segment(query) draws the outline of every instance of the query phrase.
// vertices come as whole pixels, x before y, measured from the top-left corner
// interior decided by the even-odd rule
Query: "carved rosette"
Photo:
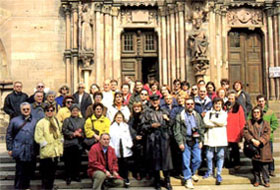
[[[239,9],[231,9],[227,14],[227,22],[232,26],[241,26],[243,25],[247,27],[250,26],[258,26],[263,25],[263,15],[262,11],[258,9],[241,8]]]

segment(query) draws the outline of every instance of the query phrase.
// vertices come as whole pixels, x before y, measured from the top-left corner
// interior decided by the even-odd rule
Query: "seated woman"
[[[205,135],[204,145],[206,146],[207,171],[203,178],[207,178],[213,174],[213,166],[212,164],[214,156],[214,152],[216,152],[217,156],[217,165],[216,163],[217,168],[216,183],[218,185],[220,185],[222,181],[222,177],[221,176],[223,164],[224,162],[225,148],[228,144],[227,139],[227,131],[226,127],[227,123],[227,113],[222,109],[223,107],[223,100],[219,98],[214,98],[213,102],[213,106],[211,110],[207,111],[205,116],[204,119],[203,119],[207,129],[208,129]]]
[[[125,119],[123,113],[119,110],[115,115],[114,120],[110,128],[110,133],[111,139],[110,144],[115,150],[116,155],[118,159],[119,171],[120,176],[125,179],[124,180],[125,186],[129,186],[130,185],[128,177],[128,163],[132,156],[132,152],[131,147],[132,149],[133,144],[128,124],[126,122],[125,124]]]
[[[252,119],[248,120],[246,125],[244,129],[244,136],[246,141],[249,142],[253,143],[254,146],[259,149],[259,154],[256,154],[252,159],[253,170],[254,178],[254,182],[253,184],[256,188],[261,182],[261,175],[264,183],[265,188],[266,187],[270,187],[270,183],[268,168],[269,163],[272,162],[272,155],[269,140],[270,140],[270,136],[271,130],[268,122],[263,120],[263,115],[261,107],[257,106],[252,109]]]
[[[71,113],[70,117],[65,119],[62,127],[62,131],[64,136],[64,161],[65,165],[66,183],[68,185],[70,184],[72,179],[79,182],[81,181],[80,176],[81,158],[83,150],[82,145],[83,140],[84,136],[84,119],[80,117],[79,116],[80,108],[78,104],[72,104],[70,108]]]

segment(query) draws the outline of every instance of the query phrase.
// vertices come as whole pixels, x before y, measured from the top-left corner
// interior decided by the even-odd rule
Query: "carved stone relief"
[[[209,66],[209,59],[207,58],[208,48],[209,43],[208,42],[208,38],[205,31],[203,30],[202,25],[207,19],[207,17],[208,11],[204,8],[202,3],[197,2],[192,4],[192,11],[190,17],[190,21],[192,22],[193,28],[189,35],[189,39],[188,43],[189,43],[190,58],[195,74],[197,80],[203,78]]]
[[[263,18],[262,20],[263,15],[261,14],[263,14],[261,10],[251,9],[246,8],[242,8],[240,9],[234,9],[230,10],[227,14],[227,20],[230,25],[247,25],[245,26],[252,25],[262,25],[263,23]]]
[[[80,13],[81,23],[81,34],[82,34],[81,38],[81,42],[80,46],[83,52],[84,51],[92,51],[93,49],[93,43],[92,45],[93,39],[93,14],[91,9],[88,4],[84,4]]]
[[[157,11],[155,10],[137,10],[123,9],[125,10],[121,10],[121,21],[122,25],[133,24],[147,24],[152,25],[157,23],[157,17],[158,19]]]

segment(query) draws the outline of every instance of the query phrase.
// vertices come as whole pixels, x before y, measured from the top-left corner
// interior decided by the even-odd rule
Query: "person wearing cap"
[[[165,187],[169,190],[173,189],[170,182],[170,173],[169,171],[173,168],[172,161],[170,146],[170,138],[169,119],[168,112],[160,108],[160,99],[159,95],[153,94],[155,95],[150,96],[151,103],[151,107],[150,107],[143,113],[143,117],[141,123],[142,127],[145,131],[147,135],[146,158],[146,160],[149,165],[150,170],[154,173],[155,185],[155,189],[161,189],[160,176],[160,170],[162,170],[165,178]]]
[[[59,89],[60,96],[56,97],[55,100],[60,107],[64,106],[63,105],[63,101],[65,96],[69,94],[69,87],[66,85],[62,85]]]
[[[71,180],[76,180],[74,181],[80,182],[81,181],[80,177],[81,157],[83,150],[82,144],[84,137],[84,119],[80,117],[79,116],[80,108],[78,104],[73,104],[70,106],[71,116],[65,119],[63,123],[62,130],[62,132],[64,136],[64,161],[65,165],[66,183],[68,186],[71,182]]]
[[[45,117],[39,121],[36,126],[34,135],[36,143],[40,144],[40,170],[42,182],[42,189],[52,189],[54,183],[56,170],[59,159],[63,154],[63,136],[61,132],[61,123],[56,118],[54,114],[55,109],[53,105],[46,105],[44,109],[45,113]]]
[[[45,100],[44,105],[49,104],[53,105],[55,108],[55,114],[57,113],[60,108],[60,104],[59,106],[55,100],[56,92],[52,91],[48,91],[50,92],[46,93],[46,102]]]

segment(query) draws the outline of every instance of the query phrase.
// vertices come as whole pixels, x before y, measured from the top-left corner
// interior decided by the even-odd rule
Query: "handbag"
[[[98,142],[94,137],[90,138],[85,138],[83,142],[84,145],[89,148],[93,145]],[[92,129],[95,133],[95,134],[99,135],[99,131],[94,128],[94,124],[92,120],[91,121],[92,125]]]
[[[249,158],[252,158],[257,155],[260,155],[260,150],[259,148],[254,146],[252,142],[249,142],[245,140],[244,142],[244,146],[243,151],[245,156]],[[262,125],[259,131],[258,132],[258,136],[260,137],[262,129],[263,129],[263,122]]]
[[[244,146],[243,151],[245,156],[249,158],[253,158],[255,155],[259,155],[259,150],[258,148],[254,146],[252,142],[245,141],[244,144]]]

